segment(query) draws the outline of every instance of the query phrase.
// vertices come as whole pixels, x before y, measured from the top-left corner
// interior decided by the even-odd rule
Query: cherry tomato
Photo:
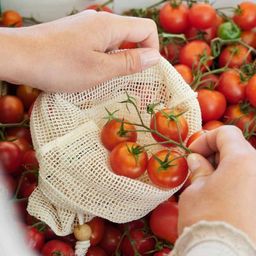
[[[237,9],[233,18],[235,22],[241,29],[246,30],[250,30],[256,27],[256,4],[251,2],[241,2],[243,3],[239,4]]]
[[[26,151],[23,156],[21,162],[23,167],[28,170],[35,170],[39,168],[39,164],[37,158],[36,159],[36,154],[34,150],[30,149],[31,150]]]
[[[239,103],[245,99],[245,88],[246,88],[245,84],[243,84],[241,80],[240,75],[237,71],[233,70],[229,70],[221,74],[218,86],[217,85],[217,90],[221,92],[225,97],[228,103],[235,104]]]
[[[198,131],[191,135],[188,140],[186,144],[187,147],[189,147],[192,143],[193,142],[203,134],[206,132],[202,130],[201,130],[199,131]]]
[[[29,144],[32,144],[32,140],[30,130],[28,128],[22,127],[13,127],[15,128],[10,128],[6,129],[6,136],[9,137],[22,138],[26,140]]]
[[[68,256],[73,256],[75,255],[73,250],[71,246],[59,240],[52,240],[48,242],[44,245],[44,246],[42,250],[42,256],[51,256],[55,255]]]
[[[95,4],[91,5],[85,8],[88,10],[90,10],[103,11],[111,13],[113,12],[108,6],[104,6],[99,4]]]
[[[119,49],[133,49],[138,47],[137,43],[133,42],[124,41],[119,47]]]
[[[147,167],[148,157],[146,151],[137,144],[133,142],[123,142],[116,146],[113,150],[110,155],[110,165],[112,169],[113,172],[118,175],[125,176],[130,178],[135,179],[141,176],[145,171]]]
[[[152,129],[157,130],[157,132],[170,139],[177,142],[180,142],[180,136],[183,142],[186,138],[188,133],[188,125],[186,120],[181,114],[178,110],[164,109],[154,114],[151,120],[150,127]],[[164,142],[167,140],[154,133],[152,133],[152,137],[158,142]],[[169,147],[174,145],[170,143],[169,143],[165,144],[162,145]]]
[[[6,173],[11,173],[9,174],[16,172],[18,168],[21,165],[21,161],[22,155],[21,151],[17,145],[11,142],[0,142],[0,165]]]
[[[92,232],[90,240],[90,244],[93,246],[97,245],[101,240],[103,236],[104,232],[104,228],[105,224],[104,219],[103,219],[99,217],[96,217],[91,220],[91,221],[87,223],[91,228]]]
[[[134,256],[136,255],[133,247],[134,246],[139,254],[139,255],[144,256],[148,255],[147,252],[149,252],[153,250],[155,246],[155,240],[148,234],[141,230],[132,230],[131,232],[130,230],[129,238],[127,235],[122,242],[121,249],[122,255],[125,256]],[[132,245],[133,242],[133,246]]]
[[[135,220],[127,223],[121,224],[120,223],[119,227],[121,231],[121,232],[125,232],[126,230],[129,231],[137,229],[143,229],[145,226],[145,220],[143,219],[137,219],[139,220]]]
[[[237,44],[239,45],[232,45],[228,46],[222,50],[222,51],[219,58],[219,66],[222,67],[226,66],[226,65],[231,68],[238,68],[243,64],[251,62],[252,58],[251,53],[248,54],[248,50],[249,51],[245,46],[241,45]]]
[[[28,110],[31,105],[36,99],[39,95],[40,94],[40,90],[24,85],[19,85],[17,88],[16,94],[23,103],[25,108]]]
[[[226,107],[226,100],[223,94],[217,91],[214,91],[206,89],[201,89],[199,90],[198,91],[198,100],[200,105],[202,117],[202,120],[205,122],[213,120],[216,120],[222,117],[225,111]]]
[[[113,255],[119,243],[121,238],[121,234],[120,230],[115,227],[111,224],[106,224],[104,233],[103,238],[100,243],[99,246],[104,250],[107,255]]]
[[[185,180],[188,174],[188,167],[186,159],[176,152],[167,150],[162,150],[153,155],[150,159],[148,165],[148,175],[151,181],[156,185],[160,187],[172,189],[182,184]]]
[[[250,132],[254,129],[255,129],[255,114],[246,106],[244,107],[243,105],[235,104],[237,105],[232,105],[228,106],[224,115],[224,119],[226,124],[231,124],[235,125],[239,128],[244,132],[247,130]]]
[[[19,13],[15,11],[9,11],[11,10],[7,11],[6,11],[2,13],[2,24],[7,27],[21,27],[23,23],[22,18]]]
[[[86,256],[107,256],[107,255],[102,248],[98,247],[93,247],[91,246],[86,254]]]
[[[190,27],[185,31],[185,35],[188,40],[193,40],[197,39],[207,41],[205,42],[210,43],[212,39],[214,39],[216,37],[217,33],[217,28],[218,27],[214,26],[207,29],[201,30],[203,29],[198,29],[194,27]]]
[[[40,251],[42,248],[45,242],[45,237],[44,233],[39,231],[34,227],[27,227],[26,233],[28,246],[32,249],[35,250]]]
[[[20,99],[15,96],[5,95],[7,96],[4,96],[0,97],[0,110],[1,108],[0,115],[0,123],[16,123],[21,122],[24,116],[24,108],[22,103]]]
[[[196,28],[201,29],[206,29],[212,27],[214,23],[215,24],[217,17],[217,15],[215,10],[210,4],[200,3],[195,3],[197,4],[193,4],[188,13],[189,21],[190,25]]]
[[[154,256],[168,256],[170,254],[171,250],[168,248],[163,248],[162,250],[154,254]]]
[[[19,196],[22,198],[28,198],[36,188],[37,187],[37,183],[35,182],[30,182],[28,178],[25,176],[22,181],[21,184],[19,192]]]
[[[212,130],[224,125],[224,123],[220,121],[216,120],[211,120],[213,121],[210,121],[204,124],[202,128],[204,129],[202,130]]]
[[[137,138],[137,133],[135,127],[131,124],[123,123],[126,122],[130,122],[126,120],[120,120],[120,122],[116,120],[111,120],[105,124],[101,132],[101,140],[105,148],[109,150],[113,150],[119,143],[128,141],[135,142],[136,142]]]
[[[207,75],[203,77],[202,78],[198,87],[198,90],[200,87],[200,89],[204,88],[213,89],[218,85],[219,81],[219,77],[213,74],[208,74],[210,75]]]
[[[193,76],[191,68],[185,65],[181,64],[178,64],[174,66],[175,68],[181,75],[187,84],[191,84],[193,81]]]
[[[167,3],[160,9],[159,16],[159,20],[160,24],[164,30],[170,33],[183,33],[187,28],[189,24],[188,23],[188,10],[187,5],[183,4],[178,5],[169,3]]]
[[[166,58],[167,60],[173,64],[177,63],[178,61],[179,55],[180,49],[181,51],[182,45],[180,44],[176,44],[171,42],[163,47],[161,51],[162,56]]]
[[[28,143],[28,141],[27,140],[23,138],[19,138],[11,136],[6,136],[7,139],[11,141],[19,147],[21,151],[22,155],[27,151],[31,149],[32,147],[32,145]]]
[[[174,244],[176,240],[178,237],[178,204],[174,202],[171,202],[167,201],[161,204],[153,210],[150,216],[150,228],[154,235],[171,243]]]
[[[246,97],[249,101],[252,106],[256,107],[256,73],[249,81],[247,86],[246,89]]]
[[[180,49],[179,60],[180,63],[188,66],[193,69],[198,68],[200,61],[201,58],[207,58],[207,59],[203,65],[202,63],[200,69],[205,70],[207,65],[209,68],[212,64],[212,60],[210,59],[211,55],[211,50],[209,46],[206,42],[199,40],[195,40],[191,42],[190,42]]]
[[[243,31],[241,35],[241,37],[242,41],[243,41],[254,48],[256,48],[256,32],[252,30],[250,31]]]

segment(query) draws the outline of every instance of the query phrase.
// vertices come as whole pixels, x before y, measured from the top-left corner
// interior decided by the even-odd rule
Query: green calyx
[[[240,38],[241,34],[241,31],[239,27],[234,23],[230,21],[229,21],[220,25],[220,27],[218,29],[218,35],[221,39],[226,40],[231,40]]]

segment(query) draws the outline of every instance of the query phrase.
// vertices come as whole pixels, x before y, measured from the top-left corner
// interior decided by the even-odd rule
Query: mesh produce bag
[[[139,118],[134,109],[118,102],[128,99],[126,92],[136,99],[143,121],[149,125],[150,117],[146,110],[148,104],[161,101],[162,107],[178,107],[186,111],[184,115],[189,125],[189,136],[201,128],[201,117],[200,110],[196,95],[172,66],[163,57],[158,65],[136,74],[117,78],[80,93],[67,94],[63,93],[44,93],[39,96],[34,107],[31,119],[31,132],[40,167],[38,188],[30,195],[28,210],[30,214],[47,223],[57,235],[63,236],[72,233],[75,223],[90,221],[95,215],[117,223],[125,223],[145,216],[159,204],[167,199],[177,191],[181,186],[171,189],[165,189],[159,188],[152,184],[146,174],[136,180],[114,174],[111,170],[108,160],[109,153],[102,145],[100,139],[100,132],[105,122],[106,108],[111,112],[119,110],[116,114],[119,118],[124,118],[132,122],[138,122]],[[138,144],[142,145],[155,143],[150,133],[138,133]],[[155,146],[149,149],[153,153],[163,147]]]

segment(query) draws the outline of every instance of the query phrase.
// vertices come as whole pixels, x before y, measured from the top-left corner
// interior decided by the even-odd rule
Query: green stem
[[[147,9],[151,9],[156,7],[160,5],[161,4],[166,2],[166,0],[161,0],[161,1],[148,7],[147,8]]]
[[[20,127],[29,127],[29,124],[27,123],[28,121],[28,119],[25,119],[25,120],[19,123],[9,123],[3,124],[5,123],[0,123],[0,128],[5,128]]]
[[[113,0],[109,0],[100,5],[103,7],[109,5],[111,3],[113,3]]]

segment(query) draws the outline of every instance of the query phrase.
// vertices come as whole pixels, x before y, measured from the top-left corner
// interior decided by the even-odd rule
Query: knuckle
[[[134,51],[125,51],[124,53],[125,63],[126,67],[125,67],[127,75],[128,74],[134,73],[140,70],[140,64],[139,66],[140,61],[141,60],[139,60],[137,55],[132,52]]]

